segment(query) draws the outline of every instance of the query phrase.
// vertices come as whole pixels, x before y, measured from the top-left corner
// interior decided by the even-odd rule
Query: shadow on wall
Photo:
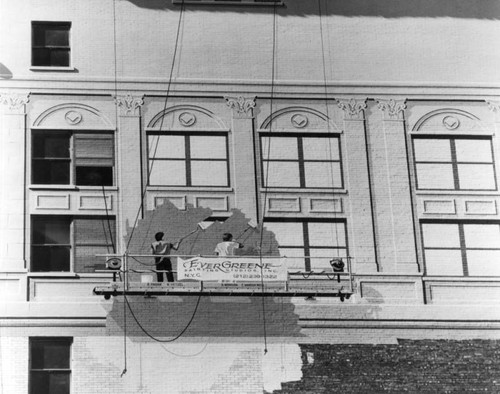
[[[496,0],[414,0],[410,1],[396,0],[337,0],[333,1],[321,0],[321,11],[323,15],[334,15],[351,17],[358,16],[393,18],[414,17],[444,17],[474,19],[500,19],[500,2]],[[285,16],[305,16],[318,14],[318,2],[309,0],[283,0],[286,5],[277,7],[278,14]],[[219,12],[234,12],[254,14],[273,13],[273,7],[268,6],[264,7],[221,5],[213,6],[190,4],[185,6],[187,10],[198,10]],[[172,4],[172,0],[126,0],[136,6],[142,8],[170,10],[180,10],[180,5]]]
[[[191,324],[189,322],[193,315],[198,301],[198,296],[148,298],[138,296],[132,297],[128,296],[127,300],[134,315],[123,305],[123,297],[115,297],[112,309],[108,315],[106,324],[108,336],[123,335],[125,324],[124,312],[126,309],[127,336],[138,341],[150,340],[137,323],[135,318],[149,335],[164,339],[175,338],[185,329],[184,337],[212,337],[217,338],[226,337],[255,338],[264,336],[264,317],[261,297],[214,297],[202,296]],[[302,337],[298,323],[298,316],[294,311],[294,305],[286,298],[265,298],[265,332],[268,337]]]
[[[2,63],[0,63],[0,79],[12,79],[13,75],[11,71]]]

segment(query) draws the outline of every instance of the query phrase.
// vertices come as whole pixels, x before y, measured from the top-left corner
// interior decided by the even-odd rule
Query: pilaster
[[[29,93],[0,93],[0,100],[0,225],[0,272],[21,272],[26,270],[25,253],[26,186],[26,105],[29,101]]]
[[[351,99],[338,99],[338,107],[342,109],[344,114],[345,155],[344,164],[344,172],[346,187],[348,195],[349,213],[347,220],[350,254],[353,258],[354,269],[357,274],[374,272],[378,271],[374,230],[372,218],[372,203],[371,196],[370,175],[366,150],[365,119],[366,99]]]
[[[377,202],[376,217],[376,224],[378,240],[379,262],[381,271],[399,273],[418,273],[419,269],[417,261],[415,234],[415,227],[411,186],[409,175],[409,165],[405,132],[404,110],[406,109],[405,100],[383,99],[377,99],[377,109],[382,112],[382,120],[381,135],[372,135],[374,147],[378,153],[373,163],[378,172],[376,178],[379,183],[375,189],[375,197]]]
[[[120,217],[117,219],[124,236],[128,227],[132,227],[139,212],[139,219],[144,208],[143,203],[143,184],[145,187],[146,181],[142,179],[141,134],[141,108],[143,104],[143,96],[134,96],[129,94],[120,96],[114,96],[115,103],[117,107],[118,114],[117,137],[116,135],[118,157],[116,161],[117,169],[117,177],[119,208],[118,210]],[[119,236],[118,251],[124,251],[126,246],[124,242],[123,236]]]
[[[239,97],[225,97],[226,103],[232,110],[231,147],[233,160],[232,161],[232,180],[235,196],[235,206],[243,212],[248,217],[257,221],[257,205],[256,192],[255,151],[253,129],[253,109],[255,106],[255,96],[251,97],[237,96]]]

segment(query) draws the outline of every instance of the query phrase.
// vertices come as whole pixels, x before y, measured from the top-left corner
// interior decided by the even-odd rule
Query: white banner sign
[[[227,256],[214,258],[196,257],[186,260],[178,258],[177,268],[178,280],[189,279],[203,281],[215,281],[236,282],[261,281],[261,274],[264,281],[287,281],[287,272],[285,262],[285,258],[278,258],[240,257]]]

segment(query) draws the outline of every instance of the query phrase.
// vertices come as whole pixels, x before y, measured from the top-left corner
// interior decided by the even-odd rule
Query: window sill
[[[440,281],[438,282],[446,281],[451,282],[449,281],[456,282],[500,282],[500,276],[424,276],[422,281]]]
[[[76,191],[102,191],[102,186],[84,186],[62,185],[30,185],[27,187],[31,190],[53,190]],[[104,191],[117,191],[119,187],[115,186],[104,186]]]
[[[346,189],[326,189],[312,188],[308,189],[304,188],[263,188],[260,190],[261,194],[268,193],[299,193],[306,194],[308,193],[319,194],[321,193],[329,195],[336,194],[346,194],[348,193]]]
[[[75,72],[78,70],[74,67],[69,67],[49,66],[31,66],[29,69],[32,71],[40,71],[69,72]]]
[[[175,186],[171,187],[167,186],[148,186],[147,191],[170,191],[193,192],[193,191],[200,192],[211,192],[215,191],[226,192],[232,192],[235,190],[231,187],[214,187],[206,186],[208,187],[198,186],[189,187],[183,186]]]
[[[451,195],[455,196],[464,195],[466,196],[475,195],[500,196],[500,192],[497,190],[483,190],[485,191],[477,190],[468,190],[470,191],[462,190],[416,190],[416,196],[423,195],[438,195],[442,196]]]
[[[87,273],[63,272],[28,272],[28,276],[31,278],[52,279],[87,279],[104,278],[102,277],[109,278],[113,278],[113,272],[109,271],[105,272]]]

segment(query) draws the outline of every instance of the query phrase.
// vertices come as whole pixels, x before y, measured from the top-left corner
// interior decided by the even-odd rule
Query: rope
[[[105,207],[106,217],[110,239],[113,251],[113,253],[116,253],[116,249],[115,244],[113,238],[113,234],[111,228],[109,213],[107,205],[105,190],[104,185],[102,185],[103,198]],[[108,243],[106,233],[103,234],[105,234],[106,244]]]

